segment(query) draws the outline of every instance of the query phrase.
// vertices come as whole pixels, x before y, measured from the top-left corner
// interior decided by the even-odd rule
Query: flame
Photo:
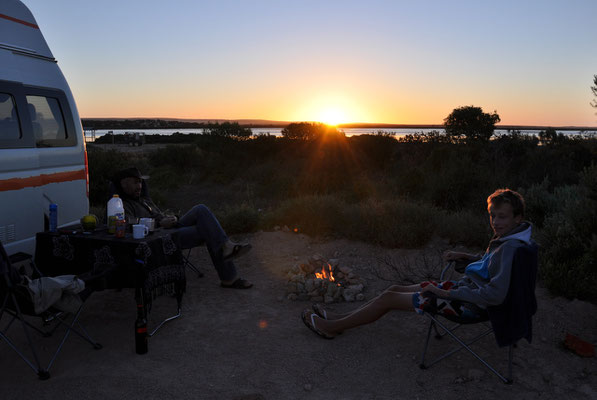
[[[319,273],[315,272],[315,277],[318,279],[325,279],[333,282],[335,279],[333,275],[332,268],[330,264],[328,262],[327,267],[328,271],[326,271],[326,267],[324,265],[322,268],[321,273]]]

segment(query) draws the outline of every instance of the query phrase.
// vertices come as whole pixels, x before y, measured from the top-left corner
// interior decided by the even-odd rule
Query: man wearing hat
[[[204,205],[196,205],[179,219],[175,216],[163,214],[151,199],[143,181],[149,177],[143,175],[135,166],[118,172],[112,181],[121,197],[123,202],[126,218],[154,218],[158,226],[166,228],[177,228],[179,233],[181,248],[188,249],[204,244],[206,245],[221,282],[221,286],[225,288],[246,289],[252,287],[252,283],[237,276],[236,268],[232,260],[250,251],[251,245],[246,243],[235,243],[230,240],[209,208]]]

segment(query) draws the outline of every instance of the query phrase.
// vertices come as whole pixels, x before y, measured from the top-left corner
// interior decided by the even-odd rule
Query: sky
[[[407,124],[440,124],[457,107],[472,105],[500,115],[502,125],[577,126],[597,126],[597,109],[591,108],[593,75],[597,74],[597,1],[593,0],[438,0],[434,1],[330,0],[168,0],[21,0],[30,8],[73,92],[82,118],[118,117],[122,118],[261,119],[286,121],[357,122]]]

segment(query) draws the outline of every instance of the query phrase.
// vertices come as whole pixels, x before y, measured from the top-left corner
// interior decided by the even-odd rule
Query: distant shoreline
[[[207,124],[222,123],[226,122],[233,123],[237,123],[242,126],[253,128],[284,128],[295,121],[278,121],[243,119],[233,120],[215,119],[211,120],[205,119],[182,119],[160,118],[148,119],[150,118],[81,118],[84,129],[172,129],[201,128]],[[336,125],[340,129],[344,128],[387,129],[442,129],[445,127],[441,124],[399,124],[377,123],[348,123]],[[548,128],[552,128],[559,131],[597,131],[597,126],[592,127],[586,126],[550,126],[510,125],[496,125],[496,130],[544,130]]]

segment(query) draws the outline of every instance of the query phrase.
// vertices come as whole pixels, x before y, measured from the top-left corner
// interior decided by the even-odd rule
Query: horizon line
[[[81,120],[102,120],[106,121],[141,120],[148,120],[180,122],[212,123],[223,122],[236,122],[240,125],[260,127],[267,127],[265,126],[275,127],[286,126],[292,123],[302,123],[300,122],[328,124],[318,121],[284,121],[253,118],[228,119],[224,118],[182,118],[159,117],[81,117]],[[341,128],[392,128],[396,129],[405,128],[428,128],[426,129],[438,128],[443,129],[445,124],[441,123],[430,124],[424,123],[410,123],[360,122],[348,122],[332,125]],[[533,130],[549,128],[567,130],[597,130],[597,126],[569,125],[541,125],[533,124],[529,125],[513,124],[494,125],[498,129],[529,129]]]

